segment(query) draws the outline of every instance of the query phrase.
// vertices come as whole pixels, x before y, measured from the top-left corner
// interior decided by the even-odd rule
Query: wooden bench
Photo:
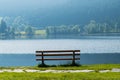
[[[54,60],[72,60],[72,64],[74,65],[75,64],[75,60],[80,60],[80,50],[50,50],[52,51],[47,50],[45,51],[36,51],[36,61],[41,61],[43,66],[45,64],[44,61],[47,60],[47,61]],[[47,57],[52,56],[56,56],[56,58],[52,57],[54,58],[47,58],[44,56],[49,56]],[[58,58],[59,56],[66,56],[66,58]],[[70,58],[67,58],[68,55]],[[77,57],[76,58],[76,56],[77,56]],[[57,56],[58,56],[58,57],[57,57]]]

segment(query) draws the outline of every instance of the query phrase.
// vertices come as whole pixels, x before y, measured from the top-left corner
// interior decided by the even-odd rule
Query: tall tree
[[[2,33],[6,34],[7,32],[7,27],[6,23],[2,18],[0,26],[0,33]]]
[[[34,32],[31,26],[27,26],[29,27],[26,27],[25,31],[27,36],[33,36]]]

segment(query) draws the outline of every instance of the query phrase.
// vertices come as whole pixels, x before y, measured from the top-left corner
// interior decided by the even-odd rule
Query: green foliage
[[[6,16],[5,20],[1,19],[0,28],[0,38],[4,39],[5,37],[5,39],[8,38],[14,38],[16,36],[22,36],[20,35],[24,36],[23,35],[27,36],[31,36],[31,38],[34,34],[35,28],[33,28],[33,27],[26,24],[24,19],[23,18],[19,16],[18,18],[17,16],[13,22],[12,26],[7,26],[7,24],[8,22],[10,25],[9,20],[8,16],[7,18]],[[7,21],[7,23],[5,22]],[[23,33],[24,31],[24,35]]]
[[[111,21],[107,23],[96,23],[96,21],[92,20],[91,20],[89,24],[88,24],[84,27],[84,31],[89,34],[94,33],[92,34],[99,33],[116,33],[120,32],[120,25],[117,24],[119,23],[112,21]]]
[[[110,33],[120,33],[120,24],[115,21],[116,22],[112,21],[103,23],[98,23],[94,20],[92,20],[86,25],[81,27],[80,25],[66,25],[54,26],[50,26],[46,27],[46,32],[49,36],[49,34],[53,35],[60,34],[70,34],[68,35],[73,34],[84,34],[82,33],[86,34],[90,34],[103,33],[107,33],[105,34]],[[84,29],[83,30],[83,31],[80,30]]]
[[[15,35],[15,28],[11,27],[8,27],[5,21],[2,19],[0,25],[0,38],[5,38],[14,37]]]
[[[46,27],[46,32],[48,35],[51,34],[80,34],[80,26],[78,25],[71,25],[69,26],[65,25],[62,25],[58,26],[50,26]]]
[[[0,26],[0,33],[6,33],[7,31],[7,27],[6,23],[2,18]]]
[[[24,72],[26,73],[0,73],[0,79],[3,80],[119,80],[120,78],[120,73],[30,73]]]
[[[28,38],[28,36],[31,37],[35,37],[40,35],[40,36],[42,35],[45,39],[47,35],[48,38],[50,34],[51,35],[56,35],[54,36],[59,35],[89,35],[94,34],[92,35],[101,34],[115,33],[120,33],[120,19],[110,20],[101,22],[101,23],[94,20],[89,20],[91,21],[87,24],[84,24],[80,25],[80,22],[77,26],[76,24],[72,25],[67,25],[51,26],[47,26],[46,28],[43,26],[38,27],[40,28],[33,27],[33,25],[26,20],[25,19],[25,18],[21,16],[13,17],[9,17],[5,16],[7,17],[0,17],[0,38],[8,38],[23,37]]]
[[[46,35],[46,30],[37,30],[39,29],[35,30],[35,35]]]
[[[76,66],[72,67],[74,66],[68,66],[62,67],[64,66],[48,67],[5,67],[7,68],[3,67],[0,67],[0,69],[24,69],[24,70],[27,69],[31,69],[46,70],[96,70],[95,72],[81,73],[83,72],[77,73],[63,73],[65,72],[61,73],[45,73],[31,72],[15,73],[10,72],[6,72],[0,73],[0,80],[118,80],[120,79],[120,75],[119,77],[120,73],[118,72],[113,73],[115,72],[100,73],[96,71],[99,70],[111,70],[113,68],[120,68],[120,64],[97,64],[95,65],[88,65]]]
[[[70,29],[71,31],[70,32],[74,34],[79,34],[80,32],[80,26],[79,25],[75,25]]]
[[[84,27],[86,28],[84,28],[87,33],[96,33],[98,28],[95,27],[97,26],[95,21],[93,20],[91,20],[89,24]]]
[[[34,32],[32,28],[32,27],[29,26],[25,28],[26,35],[29,36],[33,36]]]
[[[49,70],[47,69],[52,70],[95,70],[96,72],[100,70],[112,70],[114,68],[120,68],[120,64],[97,64],[95,65],[79,65],[75,66],[67,65],[56,65],[58,66],[52,65],[46,65],[46,67],[38,66],[40,67],[36,66],[30,66],[26,67],[28,66],[23,67],[25,66],[17,67],[0,67],[0,69],[13,69],[11,70],[16,69],[25,69],[23,70],[28,69],[42,70]],[[41,65],[41,64],[40,63],[40,65]]]
[[[80,67],[81,65],[76,63],[74,64],[69,64],[57,65],[50,65],[42,64],[38,64],[38,67],[73,67],[77,66]]]

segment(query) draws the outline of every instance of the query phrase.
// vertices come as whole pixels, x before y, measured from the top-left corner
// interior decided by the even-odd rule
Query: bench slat
[[[43,54],[43,56],[72,56],[74,54]],[[42,56],[42,54],[36,54],[36,56]],[[76,53],[75,55],[80,55],[80,53]]]
[[[73,60],[73,58],[45,58],[47,59],[43,59],[45,60]],[[80,60],[80,58],[75,58],[75,60]],[[42,59],[36,59],[37,61],[41,61]]]
[[[48,51],[36,51],[36,53],[43,53],[41,52],[46,53],[59,52],[80,52],[80,50],[52,50]]]

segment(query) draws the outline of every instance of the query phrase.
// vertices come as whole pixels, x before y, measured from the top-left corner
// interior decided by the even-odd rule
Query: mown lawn
[[[2,69],[13,69],[11,70],[16,69],[29,69],[42,70],[49,70],[47,69],[52,70],[87,70],[85,69],[98,71],[101,70],[110,70],[114,68],[120,68],[120,64],[96,64],[94,65],[88,65],[74,66],[63,65],[61,66],[55,66],[43,67],[31,66],[27,66],[23,67],[25,66],[15,67],[0,67],[0,71]]]
[[[97,72],[91,73],[7,73],[3,72],[5,73],[0,73],[0,80],[120,80],[120,73],[95,73]]]
[[[46,35],[46,30],[36,30],[35,33],[35,35]]]
[[[25,67],[0,67],[0,70],[5,69],[13,69],[11,70],[17,69],[21,69],[25,70],[27,69],[42,70],[49,70],[47,69],[52,70],[88,70],[86,69],[91,70],[95,70],[95,72],[81,73],[83,72],[77,73],[69,73],[71,72],[65,73],[47,73],[33,72],[35,73],[28,72],[16,73],[10,72],[6,72],[0,73],[0,80],[120,80],[120,72],[114,72],[100,73],[99,70],[110,70],[114,68],[119,68],[120,70],[120,64],[98,64],[96,65],[90,65],[74,66],[64,66],[48,67],[39,67],[35,66],[31,67],[33,66]]]
[[[39,67],[35,66],[33,67],[19,67],[17,68],[31,69],[44,70],[49,70],[47,69],[52,70],[87,70],[85,69],[91,70],[95,70],[96,72],[100,70],[112,70],[114,68],[120,68],[120,64],[98,64],[94,65],[88,65],[74,66],[66,66],[68,65],[63,66],[59,66],[51,67],[52,66],[48,67]],[[14,68],[14,67],[13,66],[13,68]],[[16,67],[15,66],[15,68],[16,68]]]

